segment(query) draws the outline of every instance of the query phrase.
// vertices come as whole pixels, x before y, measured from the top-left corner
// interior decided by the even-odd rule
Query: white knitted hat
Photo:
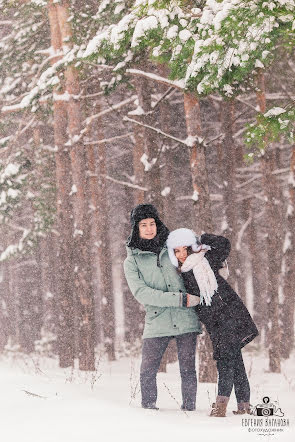
[[[193,251],[196,252],[201,248],[200,244],[198,243],[198,239],[196,235],[192,230],[185,228],[180,228],[173,231],[169,234],[166,242],[168,250],[169,257],[172,263],[176,267],[178,267],[178,261],[173,250],[178,247],[187,247],[191,246]]]

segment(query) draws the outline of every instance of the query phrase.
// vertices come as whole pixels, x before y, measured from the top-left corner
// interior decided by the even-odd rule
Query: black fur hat
[[[137,225],[140,221],[144,219],[151,218],[155,219],[156,222],[159,221],[159,216],[156,208],[151,204],[138,204],[131,212],[131,222],[132,226],[133,226]]]
[[[138,204],[131,212],[131,220],[132,230],[130,235],[127,241],[127,246],[133,248],[139,248],[143,250],[155,250],[163,247],[170,231],[167,228],[160,219],[156,208],[151,204]],[[157,235],[154,239],[150,240],[144,240],[139,237],[139,227],[138,225],[140,221],[148,218],[152,218],[155,220],[157,227]]]

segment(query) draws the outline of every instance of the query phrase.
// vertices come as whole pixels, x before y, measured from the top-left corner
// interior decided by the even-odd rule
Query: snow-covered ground
[[[0,442],[96,442],[101,441],[158,442],[189,442],[230,440],[237,441],[256,441],[260,439],[276,441],[289,441],[294,440],[295,409],[294,404],[295,380],[295,356],[283,362],[281,375],[267,373],[267,355],[244,351],[245,362],[249,374],[252,391],[251,404],[260,404],[263,396],[269,396],[272,401],[278,401],[281,408],[290,424],[288,428],[271,436],[257,432],[252,422],[252,426],[242,426],[243,419],[250,416],[234,416],[231,411],[237,408],[233,393],[230,401],[226,418],[212,418],[208,416],[210,409],[209,405],[215,398],[215,384],[198,384],[197,411],[185,413],[179,409],[181,401],[178,363],[168,365],[168,372],[158,374],[158,411],[140,409],[139,374],[140,359],[124,358],[114,362],[100,361],[97,373],[87,373],[76,370],[60,369],[56,360],[19,355],[13,358],[5,356],[0,356],[0,381],[1,389],[0,412],[1,419],[0,434]]]

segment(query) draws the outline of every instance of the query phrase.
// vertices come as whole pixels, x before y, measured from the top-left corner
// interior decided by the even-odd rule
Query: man
[[[144,305],[146,311],[145,324],[143,335],[142,360],[140,371],[140,376],[142,403],[142,408],[156,409],[157,392],[156,377],[162,357],[171,338],[176,338],[182,386],[182,409],[190,411],[195,410],[197,383],[195,364],[196,338],[201,331],[201,325],[193,307],[198,304],[199,298],[186,293],[182,279],[169,259],[166,243],[169,231],[159,218],[156,208],[150,204],[140,204],[133,209],[131,213],[132,232],[127,241],[127,257],[124,262],[124,271],[130,290],[137,301]]]

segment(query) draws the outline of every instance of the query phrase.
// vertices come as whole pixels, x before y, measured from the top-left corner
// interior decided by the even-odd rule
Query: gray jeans
[[[161,361],[163,355],[171,338],[176,339],[181,380],[181,386],[183,406],[187,408],[195,408],[196,395],[197,389],[197,379],[195,365],[195,360],[197,333],[193,332],[175,336],[149,338],[143,339],[142,358],[140,373],[140,377],[142,401],[142,406],[147,406],[151,404],[155,404],[157,399],[157,390],[156,377]]]

